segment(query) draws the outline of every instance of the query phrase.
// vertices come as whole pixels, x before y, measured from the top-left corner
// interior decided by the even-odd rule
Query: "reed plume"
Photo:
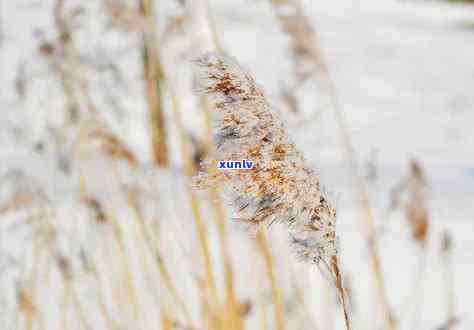
[[[194,183],[199,188],[219,187],[233,207],[233,218],[255,234],[262,227],[276,222],[284,224],[288,227],[290,243],[299,259],[315,263],[324,274],[330,275],[344,300],[341,276],[338,265],[338,238],[335,231],[336,221],[336,209],[329,195],[322,186],[314,170],[309,167],[305,159],[288,137],[283,124],[277,115],[273,112],[262,88],[258,86],[253,77],[242,69],[236,61],[224,55],[209,52],[195,61],[200,91],[209,95],[212,101],[215,119],[214,140],[214,148],[202,165],[206,171],[196,176]],[[249,159],[254,165],[252,169],[217,170],[217,165],[222,161],[236,160]],[[350,329],[347,312],[346,323]]]
[[[287,86],[283,92],[283,100],[292,112],[299,112],[300,108],[300,103],[296,95],[297,91],[308,81],[319,76],[324,69],[324,64],[321,57],[319,48],[314,36],[310,22],[305,16],[302,6],[298,1],[286,0],[270,0],[273,9],[276,17],[283,31],[290,36],[291,57],[293,61],[293,76],[290,80],[289,86]]]
[[[409,226],[411,230],[413,239],[423,247],[426,247],[430,227],[426,193],[426,181],[424,172],[419,162],[413,159],[410,162],[410,174],[397,185],[392,192],[391,209],[399,208],[404,209]]]

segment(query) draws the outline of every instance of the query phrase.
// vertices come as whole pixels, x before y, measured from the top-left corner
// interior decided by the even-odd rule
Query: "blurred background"
[[[197,192],[190,187],[190,179],[199,169],[201,160],[212,147],[210,105],[204,97],[197,95],[191,62],[208,50],[232,55],[255,76],[288,129],[290,135],[329,189],[338,195],[338,222],[344,278],[354,329],[473,329],[474,223],[474,3],[470,1],[353,0],[316,1],[278,0],[20,0],[0,2],[1,106],[0,129],[0,330],[30,329],[345,329],[336,293],[315,266],[297,262],[289,249],[283,228],[276,225],[253,237],[232,221],[227,204],[219,197],[219,191]]]

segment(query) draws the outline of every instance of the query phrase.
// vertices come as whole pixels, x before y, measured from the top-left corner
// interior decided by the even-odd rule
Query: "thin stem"
[[[271,0],[278,19],[283,27],[291,36],[295,44],[293,56],[299,67],[300,55],[303,54],[311,59],[314,69],[307,73],[313,78],[321,77],[321,81],[326,92],[330,99],[331,105],[333,109],[339,129],[344,150],[352,171],[358,193],[361,197],[363,210],[362,227],[365,238],[368,243],[372,268],[375,278],[375,285],[384,314],[385,326],[386,330],[391,330],[395,329],[395,324],[389,304],[383,277],[382,266],[378,252],[378,248],[376,237],[375,223],[367,186],[365,181],[358,168],[356,154],[349,131],[337,93],[322,51],[319,47],[318,37],[316,32],[312,27],[309,21],[303,14],[303,8],[300,1],[294,0]],[[294,13],[289,21],[284,14],[282,15],[278,5],[288,5],[293,7]],[[300,46],[304,46],[304,52],[301,53]]]
[[[207,234],[207,230],[203,220],[199,205],[199,199],[191,188],[188,188],[188,195],[197,231],[202,255],[206,271],[205,288],[204,286],[205,295],[204,300],[210,299],[211,303],[210,310],[206,309],[209,313],[209,318],[213,325],[211,326],[218,329],[220,320],[214,321],[214,317],[220,308],[220,301],[216,286],[216,282],[209,244]],[[178,99],[174,91],[173,85],[170,80],[166,80],[166,74],[164,79],[167,83],[172,103],[172,112],[178,133],[181,156],[184,163],[184,171],[186,175],[191,177],[196,171],[189,148],[188,142],[186,138],[181,116],[179,109]],[[206,301],[203,305],[205,306],[210,303]]]
[[[341,270],[340,272],[339,262],[337,258],[337,256],[333,256],[332,259],[332,265],[335,278],[336,287],[339,293],[343,310],[344,316],[345,325],[347,330],[351,330],[352,329],[349,314],[349,310],[346,297]]]
[[[443,272],[446,288],[447,316],[448,316],[446,325],[445,330],[452,330],[457,321],[455,309],[455,301],[454,276],[452,268],[452,239],[450,235],[446,232],[443,238],[443,249],[442,253],[443,263]]]
[[[275,325],[277,330],[283,330],[285,326],[284,307],[282,299],[280,290],[278,287],[275,276],[273,261],[273,257],[270,250],[268,240],[264,232],[258,232],[256,237],[259,248],[264,258],[267,273],[270,283],[272,290],[272,297],[275,308]]]
[[[153,7],[155,3],[151,0],[140,0],[140,11],[146,20],[147,26],[143,39],[143,47],[142,52],[146,86],[147,92],[147,98],[151,122],[152,147],[154,160],[158,166],[169,166],[168,151],[164,121],[162,96],[163,70],[161,66],[159,52],[157,45],[155,17]]]

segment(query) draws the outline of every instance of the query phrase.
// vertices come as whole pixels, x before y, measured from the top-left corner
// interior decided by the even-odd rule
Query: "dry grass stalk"
[[[69,108],[74,112],[70,116],[74,123],[79,121],[78,137],[79,145],[98,143],[98,147],[104,156],[113,159],[121,159],[127,161],[131,166],[136,167],[137,163],[133,153],[123,145],[118,137],[110,133],[103,124],[91,121],[84,122],[83,119],[96,113],[95,107],[90,96],[86,79],[80,70],[81,66],[79,53],[74,44],[71,25],[71,19],[64,7],[64,1],[58,0],[55,7],[56,26],[60,35],[58,43],[42,45],[41,49],[42,53],[51,58],[56,65],[66,97],[69,101]],[[121,272],[118,276],[121,283],[117,285],[114,291],[118,301],[128,301],[121,306],[132,306],[133,319],[137,319],[138,313],[137,300],[129,261],[123,238],[125,234],[112,214],[105,214],[103,207],[96,199],[87,195],[86,190],[86,181],[84,175],[80,172],[80,198],[96,210],[98,223],[105,223],[109,218],[118,248],[117,260],[121,260]],[[102,298],[101,289],[107,286],[102,273],[96,268],[93,270],[99,289],[99,300],[102,314],[111,330],[117,327],[110,316],[105,303]],[[79,161],[83,160],[83,155],[79,154]],[[63,57],[53,56],[57,54],[64,54]],[[77,111],[86,110],[82,114]],[[78,148],[80,153],[82,148]]]
[[[173,277],[163,259],[161,256],[162,254],[155,241],[161,239],[151,234],[146,225],[145,220],[138,204],[136,193],[130,190],[128,194],[129,203],[135,213],[136,218],[141,230],[141,234],[145,239],[148,248],[154,256],[154,260],[165,285],[167,289],[177,305],[178,305],[187,323],[191,325],[191,315],[184,300],[179,295],[172,279]]]
[[[96,261],[92,259],[93,260],[88,260],[89,266],[89,270],[92,274],[94,282],[97,286],[96,290],[97,294],[99,308],[101,317],[103,315],[107,328],[107,329],[114,330],[119,328],[118,324],[112,319],[106,305],[105,298],[104,290],[106,286],[106,281],[103,275],[103,273],[99,272]]]
[[[332,264],[333,270],[336,280],[336,289],[337,287],[339,293],[344,315],[345,323],[347,328],[350,329],[349,309],[349,305],[347,296],[341,271],[340,267],[340,263],[337,258],[337,256],[333,256],[332,259]]]
[[[18,287],[17,290],[17,298],[19,309],[19,310],[25,314],[26,322],[26,329],[33,329],[33,325],[34,317],[36,313],[36,309],[35,304],[33,301],[33,299],[29,293],[22,287]]]
[[[411,230],[412,238],[420,247],[418,267],[414,285],[414,297],[409,300],[415,307],[413,312],[414,320],[413,327],[418,327],[418,321],[421,315],[422,299],[422,280],[426,264],[429,227],[429,218],[426,194],[426,180],[421,165],[414,159],[410,161],[410,172],[408,176],[402,179],[400,183],[392,190],[391,199],[391,210],[398,208],[404,209],[406,219]]]
[[[225,303],[221,310],[221,314],[222,322],[227,323],[227,327],[231,326],[234,329],[243,329],[243,315],[241,312],[241,306],[236,297],[234,286],[233,272],[230,254],[225,217],[225,211],[220,201],[219,195],[215,189],[211,189],[209,193],[214,213],[214,218],[218,231],[220,242],[222,261],[224,268],[225,298]],[[193,158],[193,163],[189,163],[189,146],[181,123],[181,119],[177,107],[177,99],[173,92],[173,90],[170,85],[170,90],[173,95],[173,113],[180,137],[180,141],[182,158],[185,164],[186,172],[189,175],[193,175],[196,170],[196,166],[200,159],[196,159],[196,154]],[[207,17],[212,33],[214,45],[217,49],[221,49],[217,34],[210,16],[210,8],[206,1],[205,6],[207,10]],[[180,1],[180,5],[185,10],[188,5],[184,1]],[[201,147],[197,142],[190,140],[194,142],[194,146]],[[205,147],[199,151],[205,153]],[[206,126],[209,121],[205,120]],[[181,20],[179,26],[183,24]],[[208,114],[207,110],[204,114]],[[207,108],[205,105],[203,108]]]
[[[265,276],[269,276],[267,274],[263,275],[262,273],[257,270],[254,270],[254,273],[257,278],[257,285],[258,295],[257,302],[260,308],[260,314],[259,321],[260,329],[265,330],[269,330],[268,317],[268,308],[267,303],[265,297],[266,293],[265,286]],[[274,304],[276,307],[275,299],[274,297]],[[275,319],[276,320],[278,319],[278,315]]]
[[[228,321],[224,323],[231,329],[243,329],[243,316],[246,316],[241,311],[241,305],[238,301],[235,293],[233,269],[232,264],[229,245],[227,229],[225,218],[225,212],[219,198],[217,191],[214,190],[209,192],[215,215],[214,217],[216,225],[218,229],[218,233],[220,240],[220,244],[222,255],[222,262],[224,266],[225,297],[226,304],[225,308],[228,312],[226,318]]]
[[[56,1],[55,16],[59,35],[58,40],[53,43],[44,43],[41,47],[41,52],[49,58],[59,74],[68,103],[69,118],[74,125],[84,117],[79,111],[85,109],[88,115],[94,113],[95,109],[87,92],[87,84],[82,78],[82,73],[75,69],[79,69],[79,54],[74,46],[71,25],[71,20],[65,10],[63,1]],[[137,165],[134,155],[124,146],[118,138],[101,127],[89,130],[88,143],[92,140],[99,141],[103,154],[113,159],[124,159],[134,166]],[[71,316],[71,294],[74,294],[72,285],[69,281],[71,277],[69,263],[62,257],[57,259],[59,268],[67,279],[63,290],[64,304],[62,304],[63,328],[70,327],[69,321]],[[125,294],[119,297],[117,305],[121,305],[119,300],[123,300],[123,306],[130,305],[130,300],[136,308],[135,297],[135,291],[130,274],[125,271],[121,278],[123,282],[117,285],[125,287]],[[107,218],[101,204],[95,198],[87,196],[84,188],[81,193],[81,198],[97,211],[97,220],[102,223],[106,222]],[[126,259],[125,247],[123,243],[123,232],[115,225],[115,232],[118,245],[122,250],[118,257],[126,265],[120,268],[126,270],[131,268]],[[29,329],[44,326],[41,322],[41,311],[28,312],[27,325]],[[8,206],[10,211],[13,204],[13,208],[29,206],[28,196],[19,194],[14,199],[12,204]],[[34,257],[35,263],[32,276],[33,282],[41,279],[38,275],[40,262],[39,253],[34,250]],[[111,322],[105,304],[101,300],[102,314],[108,321],[110,329],[119,328]],[[35,293],[33,288],[31,298],[32,302],[40,301],[41,297]],[[104,286],[105,281],[101,281],[96,278],[99,289]],[[113,217],[109,215],[112,224],[116,224]],[[49,274],[44,281],[49,283]],[[79,319],[83,319],[79,310]],[[24,299],[19,295],[20,300]]]
[[[446,324],[441,328],[444,330],[450,330],[454,329],[455,324],[458,322],[458,318],[456,316],[456,311],[454,283],[454,276],[452,268],[452,256],[453,240],[452,236],[449,231],[444,231],[442,234],[441,250],[441,254],[443,263],[443,273],[445,282],[446,290],[447,316]]]
[[[48,215],[48,208],[45,200],[40,208],[47,209],[32,217],[31,220],[34,224],[35,233],[32,244],[32,266],[30,271],[25,274],[24,280],[19,281],[22,284],[17,286],[17,298],[19,307],[19,311],[25,314],[26,324],[26,330],[33,330],[36,324],[40,324],[42,320],[41,304],[40,289],[39,283],[40,279],[40,275],[43,270],[43,258],[48,255],[51,249],[50,242],[54,240],[55,231],[45,222]],[[49,277],[49,269],[46,269],[46,273],[42,280],[47,284]]]
[[[81,324],[83,329],[89,329],[90,327],[87,321],[82,307],[80,303],[79,298],[74,287],[74,282],[77,272],[72,268],[74,268],[72,263],[73,261],[71,257],[67,257],[63,255],[58,251],[56,251],[56,263],[62,277],[62,282],[63,298],[61,304],[61,315],[62,319],[63,329],[70,328],[67,326],[68,312],[68,308],[70,304],[73,306],[73,309],[76,313]]]
[[[75,41],[73,23],[73,18],[81,8],[79,7],[74,10],[66,10],[64,0],[56,0],[53,10],[53,15],[56,29],[58,36],[56,40],[42,42],[39,48],[41,54],[49,60],[55,72],[58,76],[65,96],[67,101],[66,112],[67,110],[67,117],[61,131],[55,132],[54,136],[60,148],[65,142],[66,131],[69,125],[73,126],[85,118],[91,117],[97,114],[97,111],[90,95],[87,79],[83,73],[84,69],[83,64],[81,61],[79,51],[76,46]],[[68,165],[69,159],[64,159]],[[80,180],[82,183],[83,179],[81,176]]]
[[[212,98],[214,114],[216,118],[216,131],[214,135],[215,148],[204,164],[207,172],[196,177],[195,184],[199,188],[220,187],[234,207],[234,218],[252,232],[257,233],[262,226],[278,222],[285,224],[288,228],[291,244],[298,258],[318,264],[320,270],[332,277],[341,294],[342,302],[345,302],[342,285],[337,285],[341,280],[336,258],[338,242],[335,231],[336,211],[328,194],[322,189],[318,178],[289,139],[281,121],[270,110],[270,106],[263,91],[255,82],[252,76],[244,71],[234,60],[222,55],[211,53],[203,56],[195,62],[201,90]],[[217,164],[221,161],[251,159],[254,165],[251,170],[230,170],[216,171]],[[351,328],[348,316],[346,326]]]
[[[82,72],[83,66],[80,59],[80,55],[75,43],[73,24],[73,19],[81,7],[69,11],[65,8],[65,4],[63,0],[56,0],[53,9],[53,14],[57,36],[55,40],[42,42],[39,47],[39,53],[48,59],[59,79],[67,102],[66,111],[67,116],[61,131],[56,132],[54,136],[59,147],[62,148],[65,141],[66,131],[69,125],[75,125],[82,119],[93,115],[97,113],[95,107],[89,94],[88,83]],[[69,160],[65,158],[63,164],[65,165],[63,169],[67,172],[68,168]]]
[[[81,199],[94,213],[95,220],[105,238],[99,250],[111,255],[94,261],[92,269],[95,280],[98,286],[99,307],[109,329],[116,329],[117,325],[112,319],[105,302],[102,298],[104,289],[108,287],[112,290],[112,295],[117,302],[124,302],[112,305],[119,309],[121,314],[127,315],[126,310],[130,310],[132,320],[137,323],[141,311],[139,305],[140,301],[139,297],[140,293],[137,289],[131,251],[126,242],[130,236],[137,237],[135,233],[139,234],[140,218],[128,225],[124,224],[123,217],[115,211],[110,203],[105,203],[94,196],[94,192],[88,191],[88,181],[82,180]],[[108,161],[108,165],[115,181],[113,185],[117,190],[117,195],[124,195],[124,199],[129,202],[129,206],[134,212],[134,205],[126,198],[130,196],[121,190],[124,186],[121,181],[116,161],[126,162],[132,169],[136,169],[138,165],[133,153],[125,146],[117,136],[112,133],[104,123],[91,120],[83,122],[79,129],[77,147],[78,161],[82,162],[99,154]],[[147,253],[143,250],[147,242],[146,237],[140,236],[135,245],[139,256],[143,257]],[[113,258],[114,268],[119,270],[111,277],[106,277],[109,270],[108,265]],[[90,180],[88,173],[80,171],[81,177]],[[99,251],[95,259],[99,258]]]
[[[220,41],[219,35],[214,17],[211,10],[211,7],[208,0],[203,0],[204,6],[205,6],[208,25],[211,33],[213,45],[215,47],[215,51],[219,52],[220,53],[224,53],[224,49]]]
[[[62,297],[60,303],[61,317],[60,315],[61,322],[60,322],[62,330],[63,329],[69,329],[68,322],[68,315],[71,292],[71,289],[69,284],[67,280],[65,280],[64,282],[63,280]]]
[[[97,120],[88,120],[82,122],[78,131],[77,150],[79,153],[78,157],[80,161],[86,158],[84,151],[94,148],[98,152],[99,152],[107,158],[113,160],[122,160],[126,162],[133,168],[137,168],[138,164],[136,157],[129,147],[125,145],[117,135],[113,133],[109,127],[104,122]],[[102,207],[97,200],[88,200],[88,203],[100,214],[104,213]]]
[[[375,278],[375,285],[384,314],[385,328],[391,330],[395,329],[395,321],[389,303],[385,287],[381,261],[378,252],[378,245],[376,239],[375,223],[367,186],[365,181],[359,170],[355,151],[346,121],[331,77],[318,42],[317,35],[305,15],[300,2],[296,0],[272,0],[273,4],[280,22],[293,40],[293,51],[295,59],[295,65],[301,69],[300,77],[308,80],[308,75],[321,80],[325,91],[329,95],[339,128],[343,145],[355,179],[357,188],[362,200],[363,213],[362,222],[363,232],[368,243],[372,268]]]
[[[226,223],[226,213],[219,196],[217,189],[209,189],[209,196],[214,214],[214,221],[217,228],[220,241],[220,245],[222,260],[224,271],[225,295],[225,304],[224,309],[229,313],[225,318],[229,319],[228,323],[232,325],[236,329],[243,329],[243,317],[245,314],[241,312],[242,304],[237,300],[234,285],[234,277],[229,244],[228,231]],[[193,158],[194,172],[196,172],[196,168],[200,161],[207,153],[209,149],[209,145],[202,146],[198,141],[194,141],[195,147],[195,153]]]
[[[282,297],[281,291],[278,286],[275,275],[273,257],[269,248],[269,243],[265,233],[263,232],[259,232],[256,237],[256,241],[263,256],[268,279],[269,279],[272,292],[272,297],[276,311],[275,314],[275,328],[278,330],[283,330],[285,327],[285,312],[284,303]]]
[[[77,12],[73,10],[68,11],[65,7],[64,0],[56,0],[54,8],[54,17],[55,25],[58,35],[57,39],[52,42],[43,42],[40,46],[40,53],[49,59],[53,67],[58,74],[65,95],[68,101],[67,109],[70,123],[76,123],[82,118],[98,113],[89,94],[88,83],[83,74],[84,67],[81,62],[80,55],[75,43],[73,24],[73,19]]]
[[[265,258],[266,273],[272,288],[272,297],[275,308],[275,323],[277,327],[281,328],[285,325],[284,305],[279,293],[280,293],[277,282],[274,277],[273,260],[268,240],[262,238],[257,245],[259,251]],[[204,122],[206,134],[202,157],[199,160],[208,156],[213,147],[213,125],[211,104],[205,95],[201,95],[199,99],[201,107],[204,111]],[[208,1],[203,1],[206,11],[206,21],[211,32],[212,48],[220,53],[225,54],[224,50],[221,43],[214,18]],[[222,209],[222,202],[217,187],[212,187],[208,190],[210,199],[216,209]],[[267,315],[266,306],[262,304],[262,329],[267,328]],[[225,228],[225,220],[222,212],[218,212],[222,215],[217,216],[218,226]],[[226,274],[231,274],[230,263],[224,261],[227,269],[225,270]],[[233,305],[232,299],[228,299],[228,305]],[[226,240],[222,236],[221,241]],[[226,282],[231,283],[229,278]],[[225,229],[220,232],[225,233]],[[226,258],[224,253],[224,260]]]
[[[118,280],[114,289],[114,293],[118,302],[124,306],[131,307],[131,313],[134,321],[138,319],[139,310],[138,303],[139,299],[137,295],[138,293],[135,289],[133,274],[133,270],[131,258],[127,249],[125,241],[125,235],[128,235],[121,226],[118,215],[110,214],[110,222],[113,228],[113,235],[109,238],[116,243],[115,255],[116,261],[121,263],[120,272],[117,274]],[[112,254],[108,251],[111,258]],[[105,274],[105,269],[102,270]]]
[[[142,53],[146,83],[146,93],[150,115],[153,156],[156,164],[160,166],[168,166],[169,162],[168,155],[168,148],[166,139],[166,135],[162,97],[163,70],[161,66],[158,47],[156,27],[154,11],[154,0],[140,0],[140,9],[141,13],[146,20],[147,30],[144,34],[143,41],[143,48]]]
[[[26,303],[22,299],[21,290],[26,289],[27,296],[33,304],[33,309],[25,310],[26,316],[26,329],[30,330],[35,329],[37,325],[40,329],[45,327],[45,317],[44,304],[40,304],[43,300],[42,293],[47,291],[47,286],[50,281],[50,275],[52,270],[50,266],[50,261],[53,257],[55,249],[54,243],[55,243],[57,232],[50,220],[53,212],[48,200],[43,200],[43,202],[39,207],[41,211],[31,216],[28,222],[32,225],[34,234],[31,248],[32,252],[32,262],[31,269],[26,275],[25,280],[20,280],[25,286],[18,286],[20,303]]]
[[[230,257],[230,251],[229,247],[225,212],[218,189],[215,187],[208,190],[210,200],[211,200],[215,215],[215,220],[220,239],[222,254],[222,261],[224,265],[224,269],[227,311],[229,311],[229,319],[232,325],[237,329],[243,329],[243,314],[239,312],[241,305],[237,300],[234,287],[233,270]],[[212,148],[212,116],[209,102],[205,96],[201,95],[199,99],[201,107],[204,111],[204,122],[206,134],[206,139],[202,149],[202,158],[206,157]],[[205,0],[203,4],[206,10],[206,19],[212,38],[212,45],[215,50],[221,53],[224,52],[210,7],[209,2]]]
[[[391,308],[389,304],[388,298],[385,286],[381,260],[378,251],[378,245],[376,237],[376,231],[374,223],[374,217],[372,207],[366,182],[360,173],[358,168],[355,151],[349,134],[349,130],[335,94],[333,94],[334,106],[342,137],[356,182],[356,186],[362,199],[363,216],[362,223],[366,240],[368,243],[371,262],[373,271],[375,278],[375,284],[384,314],[385,326],[387,330],[394,330],[396,327],[395,322]],[[332,86],[330,89],[334,92],[334,88]]]
[[[189,187],[188,195],[198,235],[201,253],[203,258],[205,272],[206,276],[203,285],[198,286],[205,291],[201,293],[202,304],[204,315],[208,322],[209,329],[221,329],[221,318],[219,312],[221,308],[217,290],[213,264],[212,263],[207,234],[207,230],[203,220],[199,206],[199,200],[195,193]],[[172,113],[174,117],[174,122],[176,126],[179,139],[180,152],[184,165],[184,171],[187,176],[193,176],[196,170],[194,164],[191,151],[188,143],[179,110],[178,100],[170,80],[167,84],[170,93],[172,104]]]

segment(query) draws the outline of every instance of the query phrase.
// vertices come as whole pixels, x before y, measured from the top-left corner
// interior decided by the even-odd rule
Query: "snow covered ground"
[[[419,249],[411,239],[402,212],[391,214],[387,231],[380,241],[384,272],[390,301],[400,320],[400,330],[436,329],[446,321],[446,295],[439,251],[441,231],[449,229],[454,239],[453,263],[458,323],[455,329],[474,330],[474,316],[471,308],[474,304],[474,146],[474,5],[436,1],[340,0],[322,2],[304,1],[306,11],[316,29],[346,117],[362,169],[368,160],[375,159],[378,175],[369,187],[377,219],[382,219],[388,206],[391,190],[408,171],[408,159],[416,157],[426,172],[432,225],[426,267],[419,290],[424,293],[418,323],[414,326],[410,303],[419,262]],[[21,1],[1,2],[1,62],[0,175],[19,168],[38,178],[58,204],[66,209],[78,182],[52,169],[56,151],[49,151],[44,155],[36,155],[30,147],[40,139],[49,143],[47,121],[54,124],[62,105],[58,83],[44,74],[48,66],[38,56],[34,29],[50,30],[52,1]],[[375,329],[376,308],[367,250],[360,232],[359,200],[338,137],[337,125],[324,97],[309,83],[298,96],[303,100],[302,118],[310,118],[301,126],[292,115],[285,114],[292,136],[322,177],[327,186],[340,193],[339,225],[343,262],[354,286],[357,310],[355,329]],[[288,37],[282,33],[266,0],[212,0],[210,4],[224,48],[254,73],[277,105],[285,79],[291,74]],[[142,97],[143,87],[138,83],[114,84],[113,78],[88,72],[93,87],[109,84],[123,114],[119,116],[103,96],[94,87],[95,100],[114,131],[135,151],[139,159],[146,163],[150,160],[147,132],[147,116]],[[137,81],[139,66],[134,58],[138,41],[130,36],[124,41],[121,34],[104,33],[103,26],[89,19],[80,41],[84,55],[96,56],[101,51],[123,70],[125,81]],[[189,60],[203,50],[190,43],[188,33],[166,43],[163,52],[165,69],[174,76],[173,81],[177,87],[186,86],[184,80],[189,78]],[[252,289],[245,284],[252,276],[244,254],[234,257],[241,266],[237,290],[243,296]],[[194,130],[197,125],[189,90],[180,99],[187,129]],[[28,79],[26,99],[19,100],[15,88],[20,65],[25,65],[26,74],[37,78]],[[0,251],[14,251],[21,240],[0,232]],[[170,0],[164,2],[164,9],[158,4],[158,17],[162,18],[176,11],[176,5]],[[234,251],[249,243],[242,233],[232,229]],[[90,10],[99,10],[101,1],[90,1],[86,7]],[[312,317],[321,329],[326,317],[316,314]],[[318,311],[319,297],[309,301],[310,310]],[[4,275],[3,286],[12,285],[10,275]],[[125,55],[113,58],[124,47],[131,47]],[[171,174],[163,174],[164,181],[174,177],[176,170]],[[287,288],[287,273],[279,275]],[[318,287],[319,276],[308,285]],[[174,155],[176,169],[182,166]],[[168,203],[179,204],[180,197]],[[338,321],[337,328],[342,330],[342,322]],[[179,214],[177,221],[185,222]],[[0,231],[8,226],[0,224]]]

